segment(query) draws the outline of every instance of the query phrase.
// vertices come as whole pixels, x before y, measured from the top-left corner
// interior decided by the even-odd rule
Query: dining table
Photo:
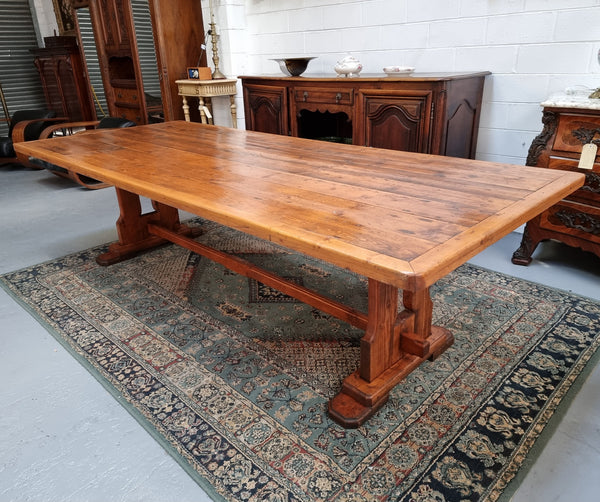
[[[433,304],[429,288],[475,255],[584,185],[584,174],[486,161],[372,148],[256,132],[184,121],[171,121],[123,129],[95,130],[69,136],[20,143],[14,146],[20,154],[38,158],[114,186],[121,211],[116,222],[118,239],[96,260],[107,266],[168,242],[178,244],[364,330],[357,370],[345,377],[329,404],[330,417],[344,427],[359,427],[387,401],[391,390],[425,360],[436,360],[454,341],[450,329],[432,324]],[[179,209],[364,276],[368,284],[368,307],[363,312],[223,251],[198,242],[194,228],[180,221]],[[143,213],[140,196],[152,200],[152,210]]]

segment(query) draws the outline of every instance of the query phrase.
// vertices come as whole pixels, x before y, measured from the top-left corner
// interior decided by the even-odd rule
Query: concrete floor
[[[0,502],[17,501],[103,502],[110,501],[178,502],[210,500],[205,493],[92,376],[70,356],[54,338],[4,292],[0,289],[0,405]],[[42,171],[34,171],[15,166],[2,166],[0,170],[1,225],[0,274],[11,271],[116,239],[114,225],[118,211],[113,189],[86,191],[69,182]],[[515,502],[562,501],[590,502],[600,500],[600,480],[600,369],[595,368],[550,441],[513,498]],[[600,299],[600,259],[556,243],[543,244],[529,268],[510,264],[510,257],[521,237],[514,232],[472,260],[475,264]]]

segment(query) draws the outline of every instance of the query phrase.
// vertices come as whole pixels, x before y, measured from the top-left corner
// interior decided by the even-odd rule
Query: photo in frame
[[[187,78],[197,80],[211,80],[212,76],[211,67],[187,67]]]

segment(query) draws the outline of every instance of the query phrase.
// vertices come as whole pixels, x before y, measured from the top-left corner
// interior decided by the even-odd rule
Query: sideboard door
[[[358,93],[364,111],[363,136],[359,142],[366,146],[399,150],[413,152],[430,153],[430,135],[432,92],[424,91],[394,93],[373,90]]]
[[[248,130],[285,135],[289,135],[287,87],[283,86],[255,85],[248,84],[243,87],[244,97],[245,115],[246,129]]]

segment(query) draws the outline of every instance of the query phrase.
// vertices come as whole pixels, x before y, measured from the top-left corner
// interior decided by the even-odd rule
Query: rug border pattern
[[[63,346],[80,361],[83,365],[128,411],[180,464],[209,495],[216,500],[227,500],[229,499],[195,470],[201,468],[193,456],[182,448],[177,448],[161,435],[169,436],[171,432],[164,428],[162,423],[154,418],[149,410],[143,412],[138,409],[140,405],[131,399],[127,390],[122,383],[114,380],[113,376],[102,367],[98,367],[88,355],[69,338],[65,339],[59,331],[59,324],[41,316],[39,312],[23,299],[9,281],[8,277],[21,272],[17,271],[0,277],[0,285],[43,326]],[[567,406],[582,383],[583,379],[591,370],[591,362],[597,362],[599,356],[596,350],[600,341],[596,338],[593,350],[588,350],[576,363],[567,379],[563,380],[546,404],[543,411],[538,417],[534,427],[538,432],[535,438],[529,435],[513,454],[513,461],[486,493],[486,500],[494,501],[504,499],[512,494],[528,463],[527,457],[535,453],[540,447],[540,442],[558,422],[561,415],[560,409]],[[106,249],[106,245],[93,248],[61,258],[74,263],[84,263]],[[22,271],[36,269],[41,273],[59,259],[26,268]],[[588,301],[588,299],[564,292],[572,298]],[[494,274],[503,275],[472,265],[468,266]],[[162,385],[169,386],[168,379],[163,378]],[[301,500],[301,492],[296,493],[297,500]],[[544,286],[535,285],[542,289],[553,290]],[[514,279],[525,283],[529,282],[519,279]],[[126,404],[122,402],[125,395]],[[153,371],[152,376],[158,376]],[[191,466],[196,464],[196,469]]]

